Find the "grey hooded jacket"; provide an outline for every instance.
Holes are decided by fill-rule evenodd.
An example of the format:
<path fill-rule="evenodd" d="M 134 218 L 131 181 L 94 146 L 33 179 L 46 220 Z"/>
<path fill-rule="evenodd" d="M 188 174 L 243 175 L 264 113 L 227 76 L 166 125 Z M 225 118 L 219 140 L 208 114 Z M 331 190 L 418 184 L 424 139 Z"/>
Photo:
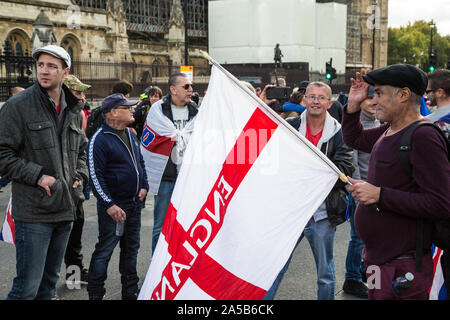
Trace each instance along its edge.
<path fill-rule="evenodd" d="M 75 217 L 76 202 L 83 199 L 82 187 L 88 182 L 88 173 L 86 163 L 86 139 L 82 129 L 81 105 L 78 100 L 64 84 L 61 98 L 66 104 L 62 110 L 59 119 L 53 103 L 44 89 L 36 82 L 33 86 L 8 100 L 0 110 L 0 175 L 12 181 L 12 215 L 15 220 L 32 223 L 47 223 L 65 221 L 73 221 Z M 44 189 L 37 185 L 37 180 L 44 174 L 55 177 L 56 181 L 50 188 L 52 195 L 48 196 Z M 84 183 L 74 190 L 72 186 L 76 179 Z"/>

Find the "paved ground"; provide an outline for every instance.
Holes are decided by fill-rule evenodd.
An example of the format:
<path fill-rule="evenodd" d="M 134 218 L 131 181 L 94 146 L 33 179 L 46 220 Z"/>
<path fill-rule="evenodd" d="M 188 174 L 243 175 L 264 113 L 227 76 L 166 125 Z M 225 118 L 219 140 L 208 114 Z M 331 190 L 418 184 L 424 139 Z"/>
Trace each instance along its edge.
<path fill-rule="evenodd" d="M 276 296 L 276 300 L 315 300 L 317 296 L 316 272 L 312 253 L 307 240 L 305 238 L 297 247 L 290 265 Z M 153 224 L 153 196 L 148 196 L 146 206 L 143 210 L 142 217 L 141 246 L 138 257 L 138 274 L 140 278 L 140 286 L 142 285 L 150 263 L 151 253 L 151 232 Z M 338 227 L 335 238 L 335 263 L 337 284 L 336 289 L 336 300 L 356 300 L 358 299 L 342 292 L 345 270 L 345 259 L 349 236 L 349 224 L 345 223 Z M 82 241 L 85 266 L 88 266 L 98 235 L 96 209 L 96 201 L 93 196 L 89 201 L 85 202 L 84 206 L 86 217 Z M 11 287 L 15 272 L 15 246 L 0 241 L 0 300 L 5 299 Z M 118 268 L 119 247 L 117 247 L 110 262 L 108 270 L 108 278 L 106 282 L 106 300 L 121 300 L 120 279 Z M 63 282 L 65 271 L 64 264 L 61 271 L 61 278 L 57 285 L 57 293 L 61 300 L 88 300 L 86 288 L 68 290 Z M 0 191 L 0 220 L 2 224 L 10 193 L 10 185 Z"/>

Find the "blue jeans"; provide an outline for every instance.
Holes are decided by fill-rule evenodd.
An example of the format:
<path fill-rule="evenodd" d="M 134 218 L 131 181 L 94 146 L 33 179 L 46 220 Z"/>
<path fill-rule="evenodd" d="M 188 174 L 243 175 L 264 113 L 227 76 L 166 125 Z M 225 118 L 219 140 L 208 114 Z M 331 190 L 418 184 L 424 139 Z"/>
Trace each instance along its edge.
<path fill-rule="evenodd" d="M 350 240 L 348 245 L 348 249 L 346 259 L 346 267 L 345 280 L 352 280 L 362 282 L 361 271 L 365 270 L 364 269 L 363 264 L 361 256 L 364 246 L 361 240 L 356 232 L 354 224 L 354 216 L 352 215 L 350 219 L 350 224 L 351 228 L 350 233 Z"/>
<path fill-rule="evenodd" d="M 326 218 L 317 222 L 312 219 L 310 219 L 305 228 L 296 245 L 297 246 L 305 235 L 311 247 L 316 264 L 318 291 L 318 300 L 334 300 L 336 279 L 335 278 L 335 272 L 333 255 L 334 239 L 336 228 L 331 226 Z M 268 291 L 263 299 L 266 300 L 273 300 L 284 275 L 287 270 L 293 254 L 292 253 L 287 262 L 278 275 L 272 286 Z"/>
<path fill-rule="evenodd" d="M 125 211 L 126 217 L 123 236 L 121 237 L 115 235 L 116 223 L 108 214 L 105 207 L 98 203 L 97 205 L 99 236 L 91 259 L 88 276 L 88 284 L 87 289 L 90 299 L 102 299 L 106 291 L 104 286 L 107 276 L 107 270 L 110 259 L 117 244 L 120 240 L 120 248 L 119 271 L 121 275 L 122 292 L 122 296 L 137 294 L 138 290 L 137 257 L 140 244 L 141 214 L 141 201 L 124 204 L 117 205 Z"/>
<path fill-rule="evenodd" d="M 163 224 L 173 191 L 174 190 L 175 182 L 162 180 L 158 191 L 158 195 L 155 195 L 154 200 L 154 223 L 152 235 L 152 255 L 155 250 L 159 237 Z"/>
<path fill-rule="evenodd" d="M 13 281 L 12 288 L 7 297 L 8 300 L 50 300 L 54 295 L 55 287 L 59 278 L 61 266 L 72 226 L 72 222 L 44 223 L 27 223 L 19 221 L 15 221 L 16 270 L 17 274 Z"/>

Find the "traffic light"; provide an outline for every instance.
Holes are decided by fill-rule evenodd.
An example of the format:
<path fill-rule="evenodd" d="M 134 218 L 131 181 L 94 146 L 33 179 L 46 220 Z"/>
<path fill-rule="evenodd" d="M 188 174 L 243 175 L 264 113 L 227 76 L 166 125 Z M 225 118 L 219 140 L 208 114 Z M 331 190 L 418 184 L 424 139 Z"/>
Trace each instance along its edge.
<path fill-rule="evenodd" d="M 332 67 L 332 59 L 331 57 L 329 62 L 326 62 L 326 73 L 325 77 L 330 81 L 330 84 L 332 80 L 337 78 L 336 71 L 336 69 Z"/>
<path fill-rule="evenodd" d="M 429 57 L 429 71 L 432 72 L 436 69 L 437 65 L 437 55 L 434 49 L 433 49 L 430 54 Z"/>

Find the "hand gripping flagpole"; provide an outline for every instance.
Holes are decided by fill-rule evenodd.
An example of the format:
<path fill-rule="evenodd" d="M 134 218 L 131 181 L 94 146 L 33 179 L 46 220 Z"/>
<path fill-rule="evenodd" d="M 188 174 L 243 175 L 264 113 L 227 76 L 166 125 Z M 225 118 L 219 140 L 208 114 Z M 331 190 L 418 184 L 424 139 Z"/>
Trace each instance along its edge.
<path fill-rule="evenodd" d="M 296 136 L 312 151 L 330 167 L 334 171 L 338 174 L 340 179 L 345 183 L 351 184 L 346 175 L 340 171 L 334 163 L 316 147 L 282 118 L 263 101 L 246 87 L 240 81 L 224 68 L 216 61 L 209 56 L 207 52 L 200 50 L 202 56 L 224 73 L 228 77 L 239 87 L 243 90 L 254 100 L 261 106 L 263 107 L 265 111 L 269 113 L 274 117 L 290 131 Z"/>

